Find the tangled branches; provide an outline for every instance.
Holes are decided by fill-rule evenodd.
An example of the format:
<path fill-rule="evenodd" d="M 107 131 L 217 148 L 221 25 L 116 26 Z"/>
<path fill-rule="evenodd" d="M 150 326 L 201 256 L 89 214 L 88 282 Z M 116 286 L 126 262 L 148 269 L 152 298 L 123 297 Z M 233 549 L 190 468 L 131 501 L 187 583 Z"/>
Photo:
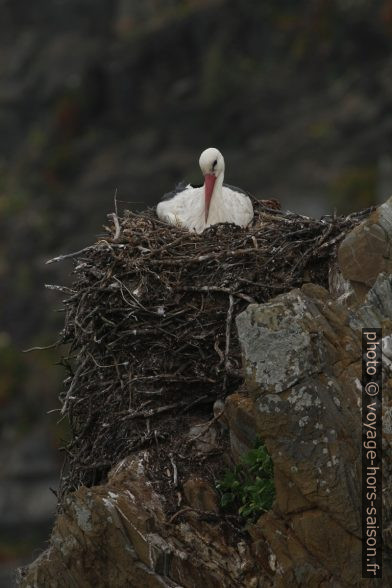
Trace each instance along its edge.
<path fill-rule="evenodd" d="M 125 212 L 123 219 L 111 214 L 113 223 L 106 238 L 75 254 L 74 283 L 66 302 L 66 314 L 62 342 L 69 344 L 69 354 L 64 360 L 69 372 L 61 398 L 63 414 L 68 414 L 71 427 L 71 439 L 67 446 L 68 470 L 63 479 L 62 491 L 66 492 L 82 484 L 97 483 L 112 465 L 136 449 L 153 443 L 162 445 L 179 436 L 189 414 L 207 413 L 214 401 L 236 389 L 241 381 L 241 359 L 234 321 L 236 315 L 252 302 L 261 303 L 308 280 L 327 286 L 329 260 L 345 233 L 366 216 L 369 211 L 338 218 L 326 217 L 319 220 L 268 208 L 255 201 L 255 219 L 252 227 L 245 230 L 232 225 L 215 225 L 199 235 L 160 222 L 151 211 L 140 214 Z"/>

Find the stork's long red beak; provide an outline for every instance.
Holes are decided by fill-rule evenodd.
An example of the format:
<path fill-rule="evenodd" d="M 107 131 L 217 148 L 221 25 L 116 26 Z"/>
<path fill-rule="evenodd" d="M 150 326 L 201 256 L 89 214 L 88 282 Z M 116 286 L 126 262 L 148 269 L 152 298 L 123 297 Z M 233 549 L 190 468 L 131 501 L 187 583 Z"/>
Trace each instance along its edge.
<path fill-rule="evenodd" d="M 205 182 L 204 186 L 205 190 L 205 222 L 207 222 L 209 209 L 212 196 L 216 180 L 216 176 L 213 174 L 206 174 L 205 177 Z"/>

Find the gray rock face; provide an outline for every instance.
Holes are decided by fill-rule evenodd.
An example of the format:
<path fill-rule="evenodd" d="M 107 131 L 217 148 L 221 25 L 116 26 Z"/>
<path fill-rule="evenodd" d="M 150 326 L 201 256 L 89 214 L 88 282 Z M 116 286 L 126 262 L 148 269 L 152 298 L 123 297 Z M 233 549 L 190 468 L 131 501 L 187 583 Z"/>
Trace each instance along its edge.
<path fill-rule="evenodd" d="M 382 327 L 384 322 L 388 320 L 392 317 L 392 274 L 380 274 L 374 284 L 373 288 L 368 292 L 362 305 L 358 308 L 357 312 L 352 314 L 350 318 L 350 324 L 355 328 L 359 329 L 365 326 Z"/>
<path fill-rule="evenodd" d="M 347 235 L 340 246 L 338 253 L 338 262 L 344 278 L 350 281 L 359 299 L 362 301 L 367 291 L 374 283 L 381 272 L 392 273 L 392 197 L 376 209 L 370 217 Z"/>
<path fill-rule="evenodd" d="M 362 305 L 354 311 L 343 307 L 322 288 L 309 284 L 262 305 L 251 305 L 236 319 L 243 352 L 247 386 L 253 400 L 258 432 L 266 443 L 274 462 L 277 498 L 273 513 L 264 515 L 259 522 L 264 531 L 264 536 L 281 567 L 279 586 L 291 586 L 299 576 L 304 578 L 302 585 L 316 586 L 316 578 L 331 581 L 334 586 L 350 586 L 369 585 L 358 580 L 361 563 L 361 350 L 361 328 L 368 326 L 384 326 L 385 354 L 389 353 L 392 328 L 392 276 L 379 276 Z M 392 444 L 389 432 L 392 401 L 391 378 L 384 387 L 384 487 L 388 488 L 392 479 Z M 385 539 L 386 549 L 391 547 L 392 502 L 386 493 L 384 503 Z M 289 543 L 297 541 L 301 545 L 306 545 L 307 555 L 288 555 Z M 386 552 L 384 562 L 384 581 L 392 582 L 392 563 Z M 273 517 L 275 525 L 284 530 L 280 540 L 270 528 Z M 337 527 L 339 531 L 340 553 L 335 550 Z M 384 366 L 387 377 L 391 361 Z M 346 560 L 344 553 L 350 553 L 350 564 Z M 310 555 L 312 570 L 308 568 Z"/>
<path fill-rule="evenodd" d="M 320 371 L 322 367 L 324 350 L 322 341 L 317 333 L 310 333 L 306 326 L 314 306 L 310 300 L 306 301 L 302 296 L 300 291 L 294 290 L 284 297 L 276 298 L 273 302 L 262 305 L 250 305 L 245 313 L 240 314 L 237 318 L 237 327 L 242 343 L 246 364 L 245 368 L 249 380 L 249 376 L 253 375 L 255 384 L 263 387 L 266 392 L 277 393 L 281 392 L 304 378 Z"/>

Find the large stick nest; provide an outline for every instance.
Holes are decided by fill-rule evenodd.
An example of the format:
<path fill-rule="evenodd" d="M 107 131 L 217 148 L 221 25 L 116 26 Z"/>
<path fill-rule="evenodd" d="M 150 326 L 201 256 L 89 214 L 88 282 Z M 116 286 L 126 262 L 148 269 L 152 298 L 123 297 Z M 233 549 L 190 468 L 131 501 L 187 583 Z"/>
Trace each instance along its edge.
<path fill-rule="evenodd" d="M 62 492 L 99 482 L 111 466 L 134 450 L 152 444 L 169 447 L 190 415 L 211 413 L 212 402 L 235 390 L 241 384 L 241 357 L 234 319 L 250 302 L 262 303 L 309 280 L 328 287 L 328 268 L 337 246 L 347 232 L 369 214 L 369 210 L 343 217 L 325 217 L 320 220 L 268 208 L 255 200 L 255 217 L 252 227 L 245 229 L 226 224 L 213 226 L 200 235 L 160 222 L 151 211 L 140 214 L 125 212 L 123 218 L 112 215 L 113 224 L 106 237 L 72 256 L 76 259 L 74 284 L 66 302 L 66 314 L 62 342 L 69 344 L 69 354 L 65 361 L 69 371 L 61 397 L 63 414 L 68 415 L 72 437 L 66 447 L 68 466 L 62 481 Z"/>

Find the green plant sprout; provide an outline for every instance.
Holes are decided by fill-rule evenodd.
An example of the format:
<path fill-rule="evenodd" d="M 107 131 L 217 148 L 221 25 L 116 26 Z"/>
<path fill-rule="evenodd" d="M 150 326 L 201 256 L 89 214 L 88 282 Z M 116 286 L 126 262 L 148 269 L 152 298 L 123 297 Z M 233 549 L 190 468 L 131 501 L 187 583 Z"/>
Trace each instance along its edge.
<path fill-rule="evenodd" d="M 270 456 L 264 444 L 260 441 L 255 448 L 245 454 L 238 465 L 232 470 L 227 470 L 222 479 L 217 482 L 216 487 L 221 496 L 220 504 L 223 509 L 236 509 L 239 515 L 248 520 L 254 520 L 264 512 L 268 511 L 271 507 L 275 496 L 275 488 L 273 476 L 273 464 Z"/>

